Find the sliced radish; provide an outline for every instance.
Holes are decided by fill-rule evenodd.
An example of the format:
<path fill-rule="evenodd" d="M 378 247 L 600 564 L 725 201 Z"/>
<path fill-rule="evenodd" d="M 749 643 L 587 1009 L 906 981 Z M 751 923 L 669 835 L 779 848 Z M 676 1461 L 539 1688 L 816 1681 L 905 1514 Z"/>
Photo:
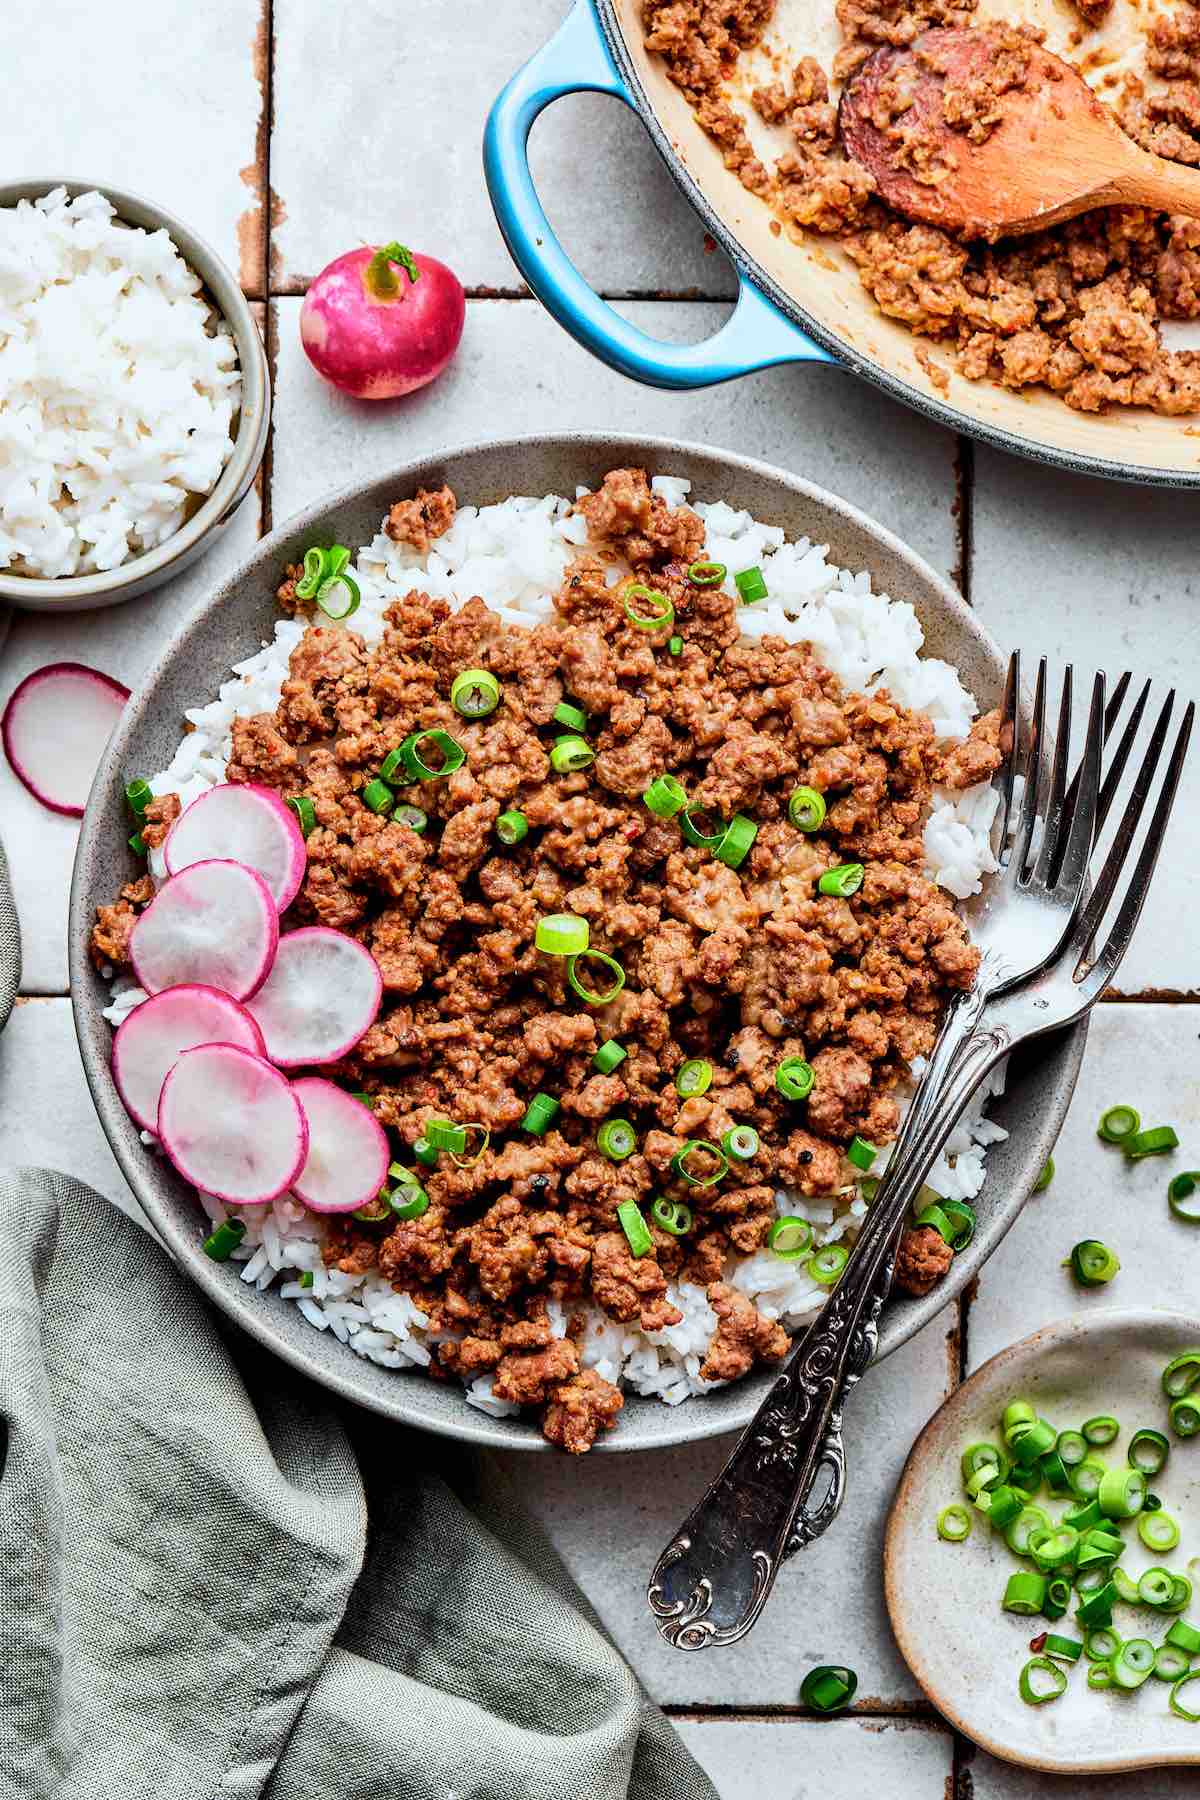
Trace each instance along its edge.
<path fill-rule="evenodd" d="M 387 1136 L 369 1108 L 333 1083 L 319 1077 L 304 1077 L 292 1083 L 292 1090 L 301 1102 L 309 1126 L 309 1149 L 304 1168 L 292 1183 L 293 1192 L 310 1210 L 320 1213 L 348 1213 L 372 1203 L 387 1179 L 390 1156 Z"/>
<path fill-rule="evenodd" d="M 126 1017 L 115 1034 L 112 1050 L 112 1071 L 115 1085 L 130 1115 L 141 1128 L 155 1132 L 160 1094 L 164 1080 L 181 1053 L 203 1044 L 230 1043 L 265 1058 L 265 1044 L 256 1022 L 244 1008 L 224 992 L 198 983 L 172 987 L 142 1002 Z"/>
<path fill-rule="evenodd" d="M 135 924 L 130 939 L 130 958 L 139 983 L 151 994 L 182 984 L 202 983 L 242 1001 L 257 991 L 269 975 L 279 941 L 278 915 L 272 894 L 259 874 L 233 861 L 214 860 L 195 864 L 167 882 Z"/>
<path fill-rule="evenodd" d="M 100 758 L 129 695 L 129 689 L 104 674 L 76 662 L 50 664 L 26 676 L 10 696 L 0 726 L 5 754 L 17 777 L 40 804 L 60 814 L 77 818 L 82 816 Z"/>
<path fill-rule="evenodd" d="M 260 1057 L 230 1044 L 210 1044 L 189 1049 L 179 1056 L 163 1083 L 156 1121 L 157 1135 L 176 1170 L 204 1192 L 235 1205 L 268 1203 L 288 1189 L 305 1164 L 310 1136 L 304 1110 L 285 1077 Z"/>
<path fill-rule="evenodd" d="M 249 1008 L 263 1032 L 270 1058 L 284 1068 L 328 1063 L 347 1055 L 377 1017 L 382 993 L 382 978 L 373 956 L 355 940 L 330 927 L 307 927 L 281 935 L 271 973 Z"/>
<path fill-rule="evenodd" d="M 303 881 L 306 867 L 305 839 L 295 816 L 277 794 L 261 785 L 226 783 L 215 786 L 192 802 L 172 826 L 164 845 L 166 868 L 173 875 L 200 861 L 219 859 L 236 861 L 258 872 L 266 882 L 281 913 L 291 904 Z"/>

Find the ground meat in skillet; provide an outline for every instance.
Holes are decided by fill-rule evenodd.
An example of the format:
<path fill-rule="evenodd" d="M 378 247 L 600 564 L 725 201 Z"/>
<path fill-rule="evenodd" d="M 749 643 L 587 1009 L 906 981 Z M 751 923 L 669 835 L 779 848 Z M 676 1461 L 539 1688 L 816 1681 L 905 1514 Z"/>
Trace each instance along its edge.
<path fill-rule="evenodd" d="M 934 782 L 960 786 L 986 777 L 999 763 L 995 718 L 980 720 L 965 744 L 939 745 L 928 720 L 879 695 L 849 695 L 804 645 L 740 640 L 732 601 L 688 582 L 683 562 L 703 546 L 701 523 L 686 507 L 669 512 L 640 470 L 615 470 L 580 507 L 604 538 L 567 571 L 555 619 L 530 631 L 507 627 L 478 599 L 458 610 L 415 590 L 391 603 L 383 641 L 370 648 L 349 628 L 312 625 L 293 651 L 277 712 L 235 721 L 229 777 L 313 799 L 306 879 L 284 925 L 321 922 L 355 934 L 377 957 L 386 988 L 379 1019 L 334 1074 L 367 1093 L 402 1156 L 434 1113 L 487 1124 L 493 1137 L 474 1166 L 421 1169 L 430 1208 L 409 1222 L 329 1221 L 326 1264 L 352 1274 L 374 1268 L 425 1310 L 436 1334 L 435 1373 L 493 1376 L 495 1393 L 537 1413 L 550 1440 L 580 1452 L 615 1422 L 621 1395 L 580 1361 L 580 1335 L 554 1333 L 546 1308 L 597 1305 L 614 1320 L 656 1332 L 679 1321 L 667 1284 L 679 1278 L 704 1286 L 717 1319 L 702 1371 L 727 1381 L 784 1355 L 787 1335 L 726 1280 L 736 1260 L 766 1243 L 779 1184 L 827 1197 L 854 1177 L 844 1152 L 855 1132 L 883 1143 L 895 1129 L 894 1087 L 913 1056 L 928 1051 L 948 995 L 971 983 L 978 960 L 946 895 L 923 876 L 922 828 Z M 431 815 L 425 834 L 368 810 L 360 795 L 385 755 L 413 729 L 446 729 L 468 753 L 454 775 L 397 793 Z M 741 808 L 760 828 L 749 857 L 735 872 L 647 810 L 641 796 L 655 774 L 668 771 L 724 817 Z M 533 948 L 537 918 L 562 910 L 588 919 L 592 945 L 620 961 L 627 984 L 609 1005 L 592 1009 L 568 988 L 562 962 Z M 760 1153 L 710 1187 L 691 1187 L 672 1171 L 672 1158 L 691 1137 L 716 1142 L 738 1122 L 758 1129 Z M 630 624 L 602 569 L 617 556 L 673 600 L 683 652 Z M 561 776 L 549 764 L 553 709 L 563 697 L 586 709 L 595 765 Z M 692 1208 L 693 1228 L 679 1239 L 654 1226 L 649 1253 L 633 1256 L 616 1209 L 633 1200 L 648 1222 L 658 1194 Z M 452 677 L 465 666 L 490 668 L 503 687 L 492 715 L 467 723 L 448 703 Z M 93 954 L 120 963 L 143 893 L 140 884 L 100 914 Z M 822 832 L 806 837 L 787 821 L 787 798 L 800 782 L 820 789 L 829 807 Z M 805 1106 L 784 1102 L 773 1077 L 784 1056 L 809 1058 L 818 1080 Z M 630 1119 L 639 1147 L 622 1163 L 601 1156 L 594 1136 L 607 1117 Z M 849 901 L 818 893 L 821 872 L 861 860 L 866 880 Z M 556 1096 L 562 1110 L 541 1138 L 519 1130 L 532 1094 Z M 714 1065 L 708 1092 L 681 1100 L 674 1075 L 694 1055 Z M 495 837 L 498 811 L 515 805 L 531 823 L 525 842 L 506 850 Z M 591 1058 L 610 1036 L 628 1051 L 615 1071 L 597 1073 Z"/>

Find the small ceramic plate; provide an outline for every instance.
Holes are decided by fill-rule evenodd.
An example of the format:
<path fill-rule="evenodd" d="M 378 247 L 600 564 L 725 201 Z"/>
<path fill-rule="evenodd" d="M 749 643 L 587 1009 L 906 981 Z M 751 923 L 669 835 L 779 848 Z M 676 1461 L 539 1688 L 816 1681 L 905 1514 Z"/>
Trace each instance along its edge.
<path fill-rule="evenodd" d="M 1075 1428 L 1094 1413 L 1112 1413 L 1124 1428 L 1113 1446 L 1095 1453 L 1119 1467 L 1130 1435 L 1141 1426 L 1169 1431 L 1159 1376 L 1172 1355 L 1200 1343 L 1200 1319 L 1164 1311 L 1105 1310 L 1056 1322 L 997 1355 L 957 1390 L 928 1423 L 909 1455 L 889 1516 L 884 1553 L 885 1590 L 891 1621 L 901 1651 L 929 1700 L 957 1728 L 994 1756 L 1044 1771 L 1080 1774 L 1200 1764 L 1200 1724 L 1190 1724 L 1169 1712 L 1170 1685 L 1152 1677 L 1133 1695 L 1088 1690 L 1084 1661 L 1070 1669 L 1068 1691 L 1057 1701 L 1036 1708 L 1021 1701 L 1017 1681 L 1032 1637 L 1045 1628 L 1080 1638 L 1072 1612 L 1057 1626 L 1004 1613 L 999 1603 L 1009 1574 L 1022 1565 L 980 1519 L 964 1544 L 943 1543 L 935 1533 L 940 1508 L 963 1497 L 958 1460 L 965 1445 L 983 1439 L 999 1443 L 998 1420 L 1007 1401 L 1024 1396 L 1058 1429 Z M 1151 1554 L 1132 1532 L 1121 1564 L 1133 1578 L 1157 1563 L 1197 1579 L 1197 1602 L 1181 1616 L 1200 1625 L 1200 1442 L 1173 1439 L 1167 1465 L 1151 1484 L 1181 1527 L 1181 1545 L 1170 1554 Z M 1123 1635 L 1162 1640 L 1171 1621 L 1146 1609 L 1119 1607 L 1113 1621 Z M 1058 1502 L 1039 1499 L 1057 1517 Z"/>

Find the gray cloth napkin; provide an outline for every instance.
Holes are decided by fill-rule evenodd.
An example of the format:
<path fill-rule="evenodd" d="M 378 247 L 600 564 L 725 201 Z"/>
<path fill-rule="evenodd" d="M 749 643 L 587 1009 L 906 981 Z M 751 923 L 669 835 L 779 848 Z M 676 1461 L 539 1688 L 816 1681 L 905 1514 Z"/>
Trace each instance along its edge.
<path fill-rule="evenodd" d="M 489 1464 L 335 1403 L 217 1317 L 149 1236 L 79 1182 L 50 1171 L 22 1171 L 0 1178 L 0 1789 L 3 1800 L 244 1800 L 717 1800 L 714 1790 L 598 1626 L 548 1546 L 508 1507 Z M 0 980 L 16 981 L 11 953 L 0 947 Z M 5 887 L 0 881 L 0 946 L 6 946 Z"/>

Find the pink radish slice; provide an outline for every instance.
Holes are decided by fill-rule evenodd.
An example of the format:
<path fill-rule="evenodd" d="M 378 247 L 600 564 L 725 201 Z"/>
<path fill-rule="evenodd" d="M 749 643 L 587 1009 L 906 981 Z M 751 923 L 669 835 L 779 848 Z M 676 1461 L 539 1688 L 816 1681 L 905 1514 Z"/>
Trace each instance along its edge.
<path fill-rule="evenodd" d="M 305 839 L 295 816 L 277 794 L 261 785 L 228 783 L 217 785 L 191 803 L 173 825 L 164 844 L 165 865 L 172 876 L 200 861 L 218 859 L 237 861 L 261 875 L 273 895 L 278 910 L 283 913 L 298 891 L 304 878 L 306 863 Z"/>
<path fill-rule="evenodd" d="M 283 1068 L 329 1063 L 349 1053 L 377 1017 L 383 985 L 375 958 L 355 940 L 329 927 L 307 927 L 281 935 L 271 973 L 249 1008 L 264 1034 L 269 1057 Z"/>
<path fill-rule="evenodd" d="M 368 1205 L 375 1199 L 387 1178 L 390 1156 L 387 1136 L 369 1108 L 330 1081 L 317 1077 L 304 1077 L 293 1082 L 292 1091 L 299 1098 L 309 1126 L 309 1149 L 304 1168 L 292 1183 L 293 1192 L 310 1210 L 320 1213 L 348 1213 Z"/>
<path fill-rule="evenodd" d="M 100 758 L 130 693 L 127 687 L 82 664 L 65 662 L 47 665 L 26 677 L 11 694 L 0 724 L 5 755 L 18 778 L 39 803 L 59 814 L 78 818 L 82 816 Z"/>
<path fill-rule="evenodd" d="M 227 994 L 201 984 L 185 984 L 165 990 L 141 1003 L 122 1023 L 115 1034 L 112 1050 L 112 1071 L 115 1085 L 131 1117 L 145 1130 L 155 1132 L 161 1088 L 168 1073 L 183 1052 L 204 1044 L 230 1043 L 265 1058 L 265 1045 L 258 1026 L 246 1010 Z"/>
<path fill-rule="evenodd" d="M 309 1132 L 304 1110 L 286 1079 L 264 1059 L 232 1044 L 209 1044 L 187 1050 L 179 1057 L 163 1082 L 156 1122 L 158 1136 L 176 1171 L 204 1192 L 235 1205 L 269 1203 L 289 1188 L 303 1167 L 308 1153 Z"/>
<path fill-rule="evenodd" d="M 169 880 L 137 921 L 130 938 L 130 958 L 138 981 L 151 995 L 182 984 L 200 983 L 217 989 L 241 1001 L 258 991 L 270 972 L 279 941 L 278 914 L 270 890 L 259 874 L 234 861 L 212 860 L 195 864 Z"/>

